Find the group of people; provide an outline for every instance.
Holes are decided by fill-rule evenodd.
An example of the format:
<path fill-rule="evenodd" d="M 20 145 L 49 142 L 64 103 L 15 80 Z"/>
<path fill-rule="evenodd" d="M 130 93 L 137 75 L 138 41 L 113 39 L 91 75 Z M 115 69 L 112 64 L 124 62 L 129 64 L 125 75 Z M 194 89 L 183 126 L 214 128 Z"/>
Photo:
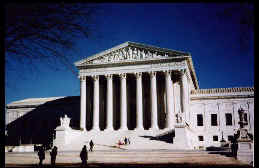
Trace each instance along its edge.
<path fill-rule="evenodd" d="M 45 158 L 45 151 L 44 146 L 40 146 L 39 148 L 38 146 L 38 151 L 39 163 L 39 167 L 42 167 L 42 163 Z M 54 167 L 55 167 L 56 158 L 58 150 L 58 149 L 55 145 L 52 150 L 50 152 L 51 162 L 51 166 Z"/>
<path fill-rule="evenodd" d="M 88 154 L 86 145 L 84 145 L 80 153 L 80 157 L 82 162 L 81 165 L 81 167 L 86 167 L 88 158 Z M 94 145 L 94 144 L 92 140 L 90 140 L 89 144 L 90 148 L 89 151 L 91 151 L 92 153 Z"/>
<path fill-rule="evenodd" d="M 80 153 L 80 157 L 82 162 L 81 167 L 85 167 L 87 164 L 88 156 L 87 149 L 86 145 L 84 145 Z M 41 146 L 39 146 L 37 152 L 38 150 L 39 163 L 39 167 L 42 167 L 43 160 L 45 160 L 45 149 L 43 145 Z M 50 152 L 51 162 L 51 167 L 53 167 L 54 168 L 56 163 L 56 158 L 58 151 L 58 149 L 55 145 Z M 92 140 L 90 140 L 89 144 L 90 148 L 89 151 L 93 151 L 94 144 Z"/>
<path fill-rule="evenodd" d="M 120 146 L 121 145 L 127 145 L 131 143 L 129 138 L 126 137 L 122 140 L 124 141 L 123 143 L 120 139 L 118 142 L 119 148 Z"/>

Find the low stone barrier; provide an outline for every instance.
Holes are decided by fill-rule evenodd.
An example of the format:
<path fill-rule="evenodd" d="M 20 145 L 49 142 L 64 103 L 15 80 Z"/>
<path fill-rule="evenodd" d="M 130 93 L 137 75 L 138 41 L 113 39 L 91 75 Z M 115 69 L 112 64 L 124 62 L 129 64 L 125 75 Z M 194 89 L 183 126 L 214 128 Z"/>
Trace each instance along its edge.
<path fill-rule="evenodd" d="M 32 145 L 23 145 L 19 146 L 5 146 L 5 152 L 34 152 L 34 146 Z"/>

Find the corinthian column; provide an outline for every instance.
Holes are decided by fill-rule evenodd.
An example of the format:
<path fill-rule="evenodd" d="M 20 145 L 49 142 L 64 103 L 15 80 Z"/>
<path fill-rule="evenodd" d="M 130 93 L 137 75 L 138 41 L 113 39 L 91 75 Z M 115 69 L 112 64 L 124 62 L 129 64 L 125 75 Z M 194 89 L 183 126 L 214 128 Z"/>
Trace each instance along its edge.
<path fill-rule="evenodd" d="M 126 75 L 127 74 L 123 73 L 121 74 L 120 75 L 121 86 L 120 103 L 121 103 L 120 106 L 120 112 L 121 110 L 120 119 L 120 130 L 125 130 L 129 129 L 127 127 L 127 101 L 126 88 L 127 90 L 126 85 Z"/>
<path fill-rule="evenodd" d="M 80 86 L 81 84 L 80 89 L 81 87 L 80 92 L 81 90 L 80 96 L 81 94 L 80 101 L 80 129 L 84 130 L 85 132 L 86 128 L 86 77 L 84 76 L 82 77 L 80 77 Z"/>
<path fill-rule="evenodd" d="M 113 87 L 112 74 L 110 74 L 105 76 L 107 80 L 107 104 L 106 102 L 107 116 L 106 121 L 107 125 L 106 129 L 111 130 L 113 130 Z"/>
<path fill-rule="evenodd" d="M 93 113 L 93 130 L 100 130 L 99 125 L 99 76 L 95 75 L 93 77 L 92 75 L 94 82 L 94 98 Z"/>
<path fill-rule="evenodd" d="M 150 72 L 149 75 L 150 73 L 151 85 L 151 127 L 150 129 L 154 130 L 159 129 L 158 124 L 157 106 L 157 94 L 156 77 L 156 72 Z"/>
<path fill-rule="evenodd" d="M 135 73 L 136 79 L 136 83 L 137 87 L 136 92 L 136 129 L 139 130 L 144 130 L 143 123 L 143 110 L 142 93 L 142 73 Z"/>
<path fill-rule="evenodd" d="M 175 122 L 175 120 L 173 108 L 173 92 L 171 76 L 171 71 L 165 71 L 164 74 L 165 72 L 166 86 L 166 106 L 167 104 L 166 109 L 167 113 L 166 122 L 166 128 L 174 128 Z"/>
<path fill-rule="evenodd" d="M 182 95 L 181 96 L 182 112 L 184 115 L 182 116 L 185 116 L 186 115 L 188 111 L 187 112 L 188 106 L 188 83 L 187 79 L 186 70 L 182 70 L 180 71 L 181 75 L 181 91 Z"/>

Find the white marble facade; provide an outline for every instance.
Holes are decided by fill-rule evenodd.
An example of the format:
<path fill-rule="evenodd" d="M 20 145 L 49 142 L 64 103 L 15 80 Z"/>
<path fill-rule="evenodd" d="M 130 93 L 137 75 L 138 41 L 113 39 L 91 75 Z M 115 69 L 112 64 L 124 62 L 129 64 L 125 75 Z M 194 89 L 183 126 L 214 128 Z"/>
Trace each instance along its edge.
<path fill-rule="evenodd" d="M 198 149 L 209 146 L 219 146 L 223 135 L 224 139 L 228 141 L 238 127 L 239 120 L 237 111 L 240 107 L 244 108 L 247 114 L 248 128 L 249 132 L 253 134 L 254 130 L 254 88 L 230 88 L 208 89 L 199 89 L 199 87 L 191 55 L 188 53 L 130 42 L 126 42 L 75 63 L 75 65 L 79 70 L 80 88 L 80 129 L 84 132 L 95 131 L 99 132 L 106 131 L 122 131 L 126 130 L 143 131 L 174 130 L 178 124 L 182 124 L 193 132 L 192 136 L 187 137 L 187 141 L 191 142 L 193 148 Z M 7 124 L 19 117 L 16 113 L 22 114 L 31 110 L 31 107 L 25 108 L 19 108 L 19 103 L 15 102 L 7 105 Z M 202 126 L 198 126 L 197 115 L 202 116 Z M 20 101 L 20 107 L 25 103 L 30 104 L 30 101 Z M 211 118 L 212 114 L 216 121 L 212 122 Z M 226 120 L 226 113 L 230 120 L 232 122 Z"/>

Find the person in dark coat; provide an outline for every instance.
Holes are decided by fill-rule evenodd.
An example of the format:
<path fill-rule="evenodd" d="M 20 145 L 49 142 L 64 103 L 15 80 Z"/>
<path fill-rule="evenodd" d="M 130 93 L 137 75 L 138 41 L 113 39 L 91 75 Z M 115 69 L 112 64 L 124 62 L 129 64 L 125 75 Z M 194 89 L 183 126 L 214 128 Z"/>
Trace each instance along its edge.
<path fill-rule="evenodd" d="M 89 151 L 93 151 L 94 144 L 92 140 L 91 139 L 89 143 L 90 149 Z"/>
<path fill-rule="evenodd" d="M 38 151 L 38 155 L 40 162 L 39 163 L 39 167 L 42 167 L 42 163 L 45 158 L 45 152 L 43 146 L 40 146 Z"/>
<path fill-rule="evenodd" d="M 125 137 L 124 140 L 124 144 L 127 145 L 127 137 Z"/>
<path fill-rule="evenodd" d="M 232 141 L 231 146 L 232 155 L 236 160 L 237 158 L 238 144 L 238 143 L 236 138 L 235 137 Z"/>
<path fill-rule="evenodd" d="M 80 153 L 80 157 L 82 162 L 81 167 L 86 167 L 88 158 L 88 155 L 86 146 L 85 144 Z"/>
<path fill-rule="evenodd" d="M 55 145 L 54 147 L 50 153 L 51 159 L 51 166 L 54 168 L 55 166 L 56 159 L 57 153 L 57 148 Z"/>

